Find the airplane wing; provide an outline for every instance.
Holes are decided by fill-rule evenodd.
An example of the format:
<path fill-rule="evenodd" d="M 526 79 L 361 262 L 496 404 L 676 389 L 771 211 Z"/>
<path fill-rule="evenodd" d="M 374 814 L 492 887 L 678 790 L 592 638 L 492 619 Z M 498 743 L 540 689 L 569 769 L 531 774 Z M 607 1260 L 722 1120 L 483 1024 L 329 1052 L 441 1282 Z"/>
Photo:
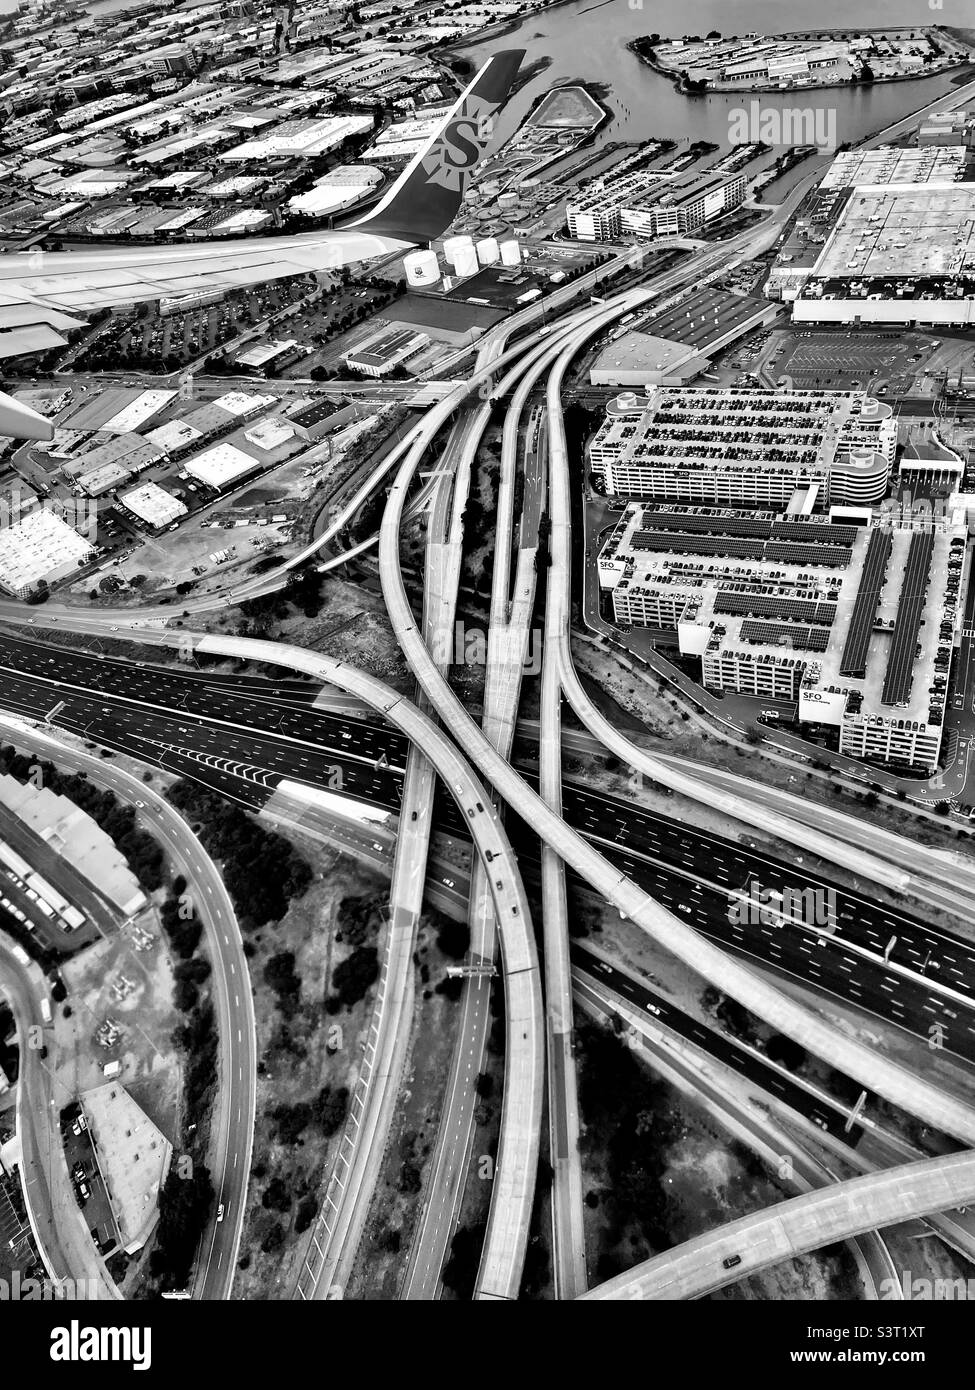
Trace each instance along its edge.
<path fill-rule="evenodd" d="M 26 440 L 49 441 L 54 438 L 54 425 L 52 421 L 0 391 L 0 436 L 7 436 Z"/>
<path fill-rule="evenodd" d="M 507 98 L 525 50 L 509 50 L 490 57 L 455 104 L 441 127 L 437 130 L 374 210 L 350 226 L 414 243 L 427 242 L 440 236 L 454 219 L 473 170 L 493 136 L 496 116 Z"/>
<path fill-rule="evenodd" d="M 18 323 L 44 324 L 53 312 L 79 315 L 122 304 L 215 289 L 235 290 L 244 286 L 376 258 L 432 240 L 446 230 L 458 210 L 469 175 L 493 135 L 494 118 L 509 92 L 523 53 L 514 51 L 493 55 L 482 66 L 435 133 L 374 209 L 350 225 L 332 230 L 275 237 L 194 239 L 183 243 L 117 247 L 101 250 L 0 255 L 0 357 L 4 356 L 3 330 L 8 317 Z"/>
<path fill-rule="evenodd" d="M 512 49 L 489 57 L 434 133 L 373 210 L 349 225 L 325 232 L 265 238 L 197 240 L 185 243 L 85 252 L 42 252 L 0 255 L 0 357 L 19 354 L 15 348 L 5 349 L 6 327 L 25 325 L 52 327 L 67 314 L 80 315 L 123 304 L 214 289 L 232 290 L 272 280 L 373 259 L 439 238 L 454 219 L 473 170 L 493 136 L 495 117 L 509 94 L 524 52 Z M 53 423 L 0 393 L 0 434 L 40 440 L 53 438 Z"/>

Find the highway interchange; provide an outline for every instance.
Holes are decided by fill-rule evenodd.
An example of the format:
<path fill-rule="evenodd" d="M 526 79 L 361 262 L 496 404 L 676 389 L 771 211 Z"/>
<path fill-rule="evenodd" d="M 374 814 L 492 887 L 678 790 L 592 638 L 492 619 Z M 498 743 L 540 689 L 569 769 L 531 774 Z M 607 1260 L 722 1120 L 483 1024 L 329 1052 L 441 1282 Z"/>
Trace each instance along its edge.
<path fill-rule="evenodd" d="M 568 645 L 569 524 L 559 385 L 567 364 L 600 329 L 652 294 L 696 281 L 734 255 L 754 254 L 770 241 L 806 190 L 802 186 L 767 222 L 720 247 L 696 252 L 652 283 L 568 317 L 539 348 L 505 345 L 515 322 L 484 351 L 470 379 L 430 406 L 421 423 L 385 461 L 380 477 L 396 466 L 380 534 L 380 577 L 393 628 L 418 686 L 415 703 L 357 671 L 295 647 L 161 630 L 171 612 L 81 614 L 58 607 L 34 615 L 6 602 L 0 612 L 9 621 L 79 628 L 135 640 L 275 664 L 313 678 L 264 681 L 57 650 L 31 638 L 2 638 L 3 707 L 25 718 L 50 720 L 84 739 L 202 782 L 257 810 L 286 782 L 324 790 L 339 773 L 342 795 L 408 812 L 393 870 L 393 911 L 402 910 L 401 964 L 385 959 L 397 1008 L 377 1029 L 377 1053 L 390 1048 L 387 1096 L 394 1091 L 409 1012 L 407 946 L 419 915 L 431 829 L 472 834 L 501 928 L 509 1043 L 500 1152 L 477 1297 L 516 1298 L 533 1196 L 541 1111 L 542 1015 L 529 909 L 518 867 L 531 837 L 540 837 L 546 862 L 561 875 L 564 865 L 700 973 L 876 1093 L 968 1144 L 975 1140 L 975 1118 L 966 1105 L 848 1039 L 766 982 L 791 977 L 927 1040 L 936 1024 L 945 1049 L 964 1061 L 974 1060 L 972 1016 L 975 953 L 964 940 L 830 882 L 828 877 L 736 841 L 703 834 L 666 817 L 548 776 L 544 800 L 511 768 L 501 731 L 517 717 L 517 698 L 500 699 L 496 737 L 486 737 L 456 698 L 432 649 L 440 615 L 456 605 L 465 470 L 485 416 L 468 398 L 500 399 L 535 365 L 548 371 L 547 449 L 533 445 L 530 474 L 537 484 L 547 471 L 552 529 L 545 653 L 556 682 L 542 712 L 543 781 L 562 740 L 556 727 L 563 689 L 590 734 L 671 786 L 707 798 L 598 720 L 576 678 Z M 421 463 L 440 426 L 459 410 L 447 480 L 431 489 L 431 531 L 441 571 L 421 631 L 403 584 L 398 536 Z M 736 805 L 739 821 L 897 890 L 908 880 L 870 847 L 854 847 L 728 793 L 713 792 L 714 804 Z M 340 1249 L 314 1273 L 310 1296 L 331 1296 L 333 1268 L 349 1267 L 388 1121 L 381 1095 L 368 1134 L 354 1139 Z M 734 892 L 806 886 L 835 894 L 835 920 L 818 926 L 728 919 Z M 922 1173 L 915 1205 L 929 1213 L 975 1191 L 975 1177 L 962 1161 Z M 230 1222 L 221 1248 L 206 1258 L 204 1297 L 228 1296 L 240 1230 Z M 501 621 L 511 621 L 513 592 L 501 608 L 492 600 L 491 638 L 500 654 L 493 678 L 510 689 L 524 649 L 500 638 Z M 544 928 L 547 959 L 568 943 L 566 898 L 557 890 Z M 330 712 L 321 681 L 370 707 L 383 721 Z M 569 1196 L 557 1221 L 571 1266 L 573 1202 Z M 228 1091 L 239 1100 L 254 1059 L 243 1057 Z M 327 532 L 335 536 L 363 499 L 357 493 Z M 549 1106 L 566 1104 L 560 1081 L 549 1074 Z M 509 806 L 506 834 L 486 786 Z M 208 873 L 192 849 L 182 844 L 194 874 Z M 447 783 L 451 797 L 433 797 L 435 773 Z M 241 1215 L 249 1160 L 237 1180 Z M 457 1189 L 455 1160 L 441 1180 Z M 869 1192 L 898 1189 L 896 1175 Z M 429 1212 L 442 1194 L 436 1185 L 426 1197 Z M 433 1247 L 439 1260 L 447 1242 L 439 1233 Z M 451 1143 L 463 1153 L 463 1123 Z M 454 1085 L 447 1111 L 462 1102 Z M 188 602 L 188 613 L 214 601 Z"/>

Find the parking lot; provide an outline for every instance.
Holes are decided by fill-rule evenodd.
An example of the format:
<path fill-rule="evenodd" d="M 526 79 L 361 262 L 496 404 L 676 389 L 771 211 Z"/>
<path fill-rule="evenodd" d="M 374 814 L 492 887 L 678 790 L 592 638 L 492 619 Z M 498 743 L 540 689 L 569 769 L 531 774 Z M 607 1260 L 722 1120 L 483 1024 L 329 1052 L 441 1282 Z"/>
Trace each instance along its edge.
<path fill-rule="evenodd" d="M 65 1158 L 71 1178 L 76 1200 L 81 1210 L 97 1250 L 104 1255 L 115 1249 L 117 1244 L 115 1225 L 107 1192 L 99 1174 L 94 1147 L 81 1108 L 76 1101 L 61 1111 L 60 1119 Z"/>
<path fill-rule="evenodd" d="M 794 332 L 787 330 L 776 335 L 773 351 L 766 360 L 773 377 L 788 376 L 797 390 L 824 387 L 840 390 L 877 389 L 880 395 L 897 388 L 906 389 L 930 348 L 929 342 L 919 335 L 886 333 L 852 335 L 846 332 Z"/>

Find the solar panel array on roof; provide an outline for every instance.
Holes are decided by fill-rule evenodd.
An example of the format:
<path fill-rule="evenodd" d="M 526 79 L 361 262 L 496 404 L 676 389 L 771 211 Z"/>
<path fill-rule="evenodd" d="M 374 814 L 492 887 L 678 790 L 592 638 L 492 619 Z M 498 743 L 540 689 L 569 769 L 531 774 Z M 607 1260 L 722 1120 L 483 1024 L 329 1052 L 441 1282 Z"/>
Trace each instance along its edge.
<path fill-rule="evenodd" d="M 852 557 L 852 549 L 844 546 L 812 545 L 779 540 L 771 540 L 764 546 L 764 558 L 769 561 L 779 561 L 788 564 L 836 567 L 848 567 Z"/>
<path fill-rule="evenodd" d="M 771 533 L 774 538 L 827 544 L 854 545 L 860 528 L 850 525 L 839 525 L 826 522 L 817 522 L 806 519 L 793 521 L 786 519 L 781 519 L 774 522 Z"/>
<path fill-rule="evenodd" d="M 934 546 L 934 534 L 931 530 L 912 534 L 898 607 L 893 640 L 887 664 L 881 702 L 886 705 L 901 705 L 906 703 L 910 694 L 917 636 L 929 580 L 931 560 Z"/>
<path fill-rule="evenodd" d="M 863 679 L 866 672 L 866 658 L 892 543 L 890 531 L 874 529 L 871 535 L 839 670 L 841 676 Z"/>
<path fill-rule="evenodd" d="M 828 628 L 812 627 L 801 624 L 778 623 L 749 619 L 745 619 L 740 626 L 741 640 L 769 645 L 788 645 L 797 650 L 826 651 L 831 635 Z"/>
<path fill-rule="evenodd" d="M 734 537 L 720 537 L 705 535 L 691 535 L 675 532 L 657 532 L 640 530 L 633 533 L 631 543 L 636 550 L 677 553 L 700 554 L 762 560 L 765 546 L 763 541 Z"/>
<path fill-rule="evenodd" d="M 767 538 L 773 533 L 773 519 L 712 515 L 666 511 L 655 511 L 645 510 L 643 514 L 644 528 L 651 529 L 734 536 Z"/>
<path fill-rule="evenodd" d="M 717 593 L 713 607 L 716 613 L 747 614 L 765 617 L 777 617 L 820 624 L 831 625 L 836 618 L 836 602 L 790 598 L 753 592 L 726 591 Z"/>

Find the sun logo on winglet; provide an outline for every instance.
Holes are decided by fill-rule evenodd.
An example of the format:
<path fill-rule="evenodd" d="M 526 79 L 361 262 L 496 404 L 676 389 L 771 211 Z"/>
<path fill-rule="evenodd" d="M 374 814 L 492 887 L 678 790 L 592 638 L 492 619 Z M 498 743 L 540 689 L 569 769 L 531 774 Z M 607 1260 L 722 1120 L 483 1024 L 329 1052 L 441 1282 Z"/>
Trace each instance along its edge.
<path fill-rule="evenodd" d="M 492 138 L 498 104 L 474 95 L 465 98 L 422 161 L 422 165 L 431 182 L 454 192 L 463 191 L 487 141 Z"/>

